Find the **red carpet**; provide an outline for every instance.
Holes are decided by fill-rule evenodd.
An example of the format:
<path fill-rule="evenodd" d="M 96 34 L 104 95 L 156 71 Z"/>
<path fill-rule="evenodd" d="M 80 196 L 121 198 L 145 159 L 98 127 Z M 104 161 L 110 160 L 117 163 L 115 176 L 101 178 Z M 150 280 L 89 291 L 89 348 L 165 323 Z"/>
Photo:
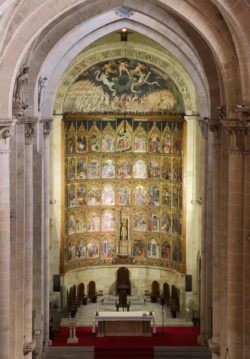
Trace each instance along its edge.
<path fill-rule="evenodd" d="M 79 342 L 76 344 L 67 344 L 67 338 L 70 330 L 66 327 L 61 327 L 56 338 L 53 341 L 53 346 L 90 346 L 95 347 L 98 352 L 98 348 L 114 349 L 119 348 L 119 350 L 140 349 L 153 349 L 154 346 L 198 346 L 197 338 L 200 332 L 199 327 L 168 327 L 162 328 L 158 327 L 155 334 L 151 337 L 144 337 L 140 336 L 134 337 L 131 336 L 127 337 L 124 336 L 120 337 L 96 337 L 92 332 L 92 327 L 78 327 L 76 332 Z"/>

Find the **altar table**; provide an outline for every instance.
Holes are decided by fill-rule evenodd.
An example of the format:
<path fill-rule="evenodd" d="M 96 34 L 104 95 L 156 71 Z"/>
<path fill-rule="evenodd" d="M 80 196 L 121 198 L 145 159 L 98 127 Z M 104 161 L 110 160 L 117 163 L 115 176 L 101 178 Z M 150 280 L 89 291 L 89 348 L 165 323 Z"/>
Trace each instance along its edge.
<path fill-rule="evenodd" d="M 99 312 L 95 314 L 93 321 L 93 333 L 95 333 L 99 336 L 151 336 L 155 331 L 154 313 L 146 311 L 135 311 L 133 312 Z"/>

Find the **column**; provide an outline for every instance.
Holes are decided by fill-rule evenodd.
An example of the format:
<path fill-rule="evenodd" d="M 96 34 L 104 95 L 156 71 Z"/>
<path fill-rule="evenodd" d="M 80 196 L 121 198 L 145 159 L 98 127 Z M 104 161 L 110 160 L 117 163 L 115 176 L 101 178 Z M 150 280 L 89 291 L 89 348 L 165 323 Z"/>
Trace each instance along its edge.
<path fill-rule="evenodd" d="M 24 295 L 24 315 L 25 319 L 24 328 L 24 353 L 27 359 L 32 359 L 32 350 L 34 349 L 33 336 L 33 322 L 32 318 L 33 308 L 33 141 L 37 119 L 27 119 L 23 121 L 24 125 L 25 143 L 25 270 L 24 274 L 25 278 L 24 285 L 25 290 Z"/>
<path fill-rule="evenodd" d="M 245 269 L 248 264 L 246 263 L 247 247 L 245 246 L 244 229 L 244 194 L 245 190 L 244 185 L 244 179 L 245 171 L 244 160 L 245 138 L 248 131 L 247 125 L 238 120 L 232 120 L 228 121 L 223 121 L 223 127 L 228 136 L 228 236 L 227 259 L 227 275 L 228 295 L 227 306 L 228 310 L 227 317 L 227 348 L 230 359 L 248 358 L 249 352 L 244 354 L 244 341 L 246 328 L 244 315 L 245 313 L 246 303 L 244 295 L 246 286 L 247 279 Z"/>
<path fill-rule="evenodd" d="M 12 136 L 14 132 L 14 128 L 16 120 L 10 119 L 0 119 L 0 161 L 1 165 L 0 174 L 0 249 L 1 247 L 0 256 L 0 286 L 1 290 L 0 305 L 0 345 L 1 359 L 9 359 L 10 355 L 10 172 L 9 149 L 10 136 Z"/>
<path fill-rule="evenodd" d="M 49 337 L 49 327 L 50 315 L 49 311 L 50 295 L 50 273 L 49 266 L 50 268 L 49 255 L 50 217 L 50 182 L 50 165 L 49 154 L 50 150 L 49 141 L 49 135 L 51 131 L 52 125 L 52 118 L 47 120 L 43 120 L 44 147 L 43 149 L 44 161 L 44 344 L 45 348 L 50 342 Z"/>
<path fill-rule="evenodd" d="M 202 345 L 206 345 L 211 335 L 211 293 L 212 289 L 211 280 L 211 262 L 212 258 L 211 251 L 211 219 L 209 215 L 211 208 L 211 195 L 210 197 L 212 183 L 209 169 L 210 161 L 209 163 L 210 152 L 208 149 L 208 126 L 209 118 L 204 118 L 199 121 L 202 136 L 201 143 L 201 152 L 203 155 L 200 160 L 201 172 L 201 195 L 203 207 L 202 208 L 201 219 L 202 223 L 201 238 L 201 257 L 200 280 L 200 309 L 201 331 L 199 340 Z"/>
<path fill-rule="evenodd" d="M 208 342 L 213 354 L 213 358 L 217 359 L 220 352 L 220 293 L 221 295 L 220 288 L 220 173 L 221 163 L 220 159 L 221 153 L 221 127 L 219 121 L 215 120 L 209 120 L 209 127 L 213 134 L 212 157 L 211 169 L 212 171 L 212 241 L 212 339 Z"/>

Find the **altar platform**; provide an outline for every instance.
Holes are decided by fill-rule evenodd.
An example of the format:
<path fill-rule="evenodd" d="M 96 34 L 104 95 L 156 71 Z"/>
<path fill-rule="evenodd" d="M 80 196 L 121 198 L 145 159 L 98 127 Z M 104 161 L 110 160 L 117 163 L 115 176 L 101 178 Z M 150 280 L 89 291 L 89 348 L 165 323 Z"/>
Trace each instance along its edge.
<path fill-rule="evenodd" d="M 93 327 L 92 332 L 97 334 L 97 336 L 150 336 L 156 332 L 155 324 L 154 319 L 154 313 L 146 311 L 120 312 L 109 312 L 96 312 L 93 319 Z"/>

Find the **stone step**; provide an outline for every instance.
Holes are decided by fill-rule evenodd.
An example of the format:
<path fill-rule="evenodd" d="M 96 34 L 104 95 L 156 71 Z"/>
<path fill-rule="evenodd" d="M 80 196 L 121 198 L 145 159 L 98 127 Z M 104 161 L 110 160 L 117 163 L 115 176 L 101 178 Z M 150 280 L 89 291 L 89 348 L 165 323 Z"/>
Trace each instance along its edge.
<path fill-rule="evenodd" d="M 156 359 L 211 359 L 211 353 L 208 348 L 200 347 L 154 347 L 154 353 L 153 358 Z M 50 347 L 45 350 L 43 357 L 43 359 L 95 359 L 95 349 L 91 347 Z M 142 349 L 138 350 L 129 349 L 123 350 L 112 348 L 105 348 L 103 349 L 98 349 L 96 352 L 96 358 L 101 359 L 111 359 L 124 358 L 137 359 L 141 358 L 146 359 L 150 357 L 146 350 Z"/>
<path fill-rule="evenodd" d="M 211 359 L 212 357 L 211 353 L 208 348 L 202 347 L 155 347 L 154 350 L 154 359 L 191 359 L 195 358 L 200 359 Z"/>
<path fill-rule="evenodd" d="M 94 348 L 92 347 L 49 347 L 48 349 L 47 347 L 43 354 L 43 359 L 94 359 Z"/>

